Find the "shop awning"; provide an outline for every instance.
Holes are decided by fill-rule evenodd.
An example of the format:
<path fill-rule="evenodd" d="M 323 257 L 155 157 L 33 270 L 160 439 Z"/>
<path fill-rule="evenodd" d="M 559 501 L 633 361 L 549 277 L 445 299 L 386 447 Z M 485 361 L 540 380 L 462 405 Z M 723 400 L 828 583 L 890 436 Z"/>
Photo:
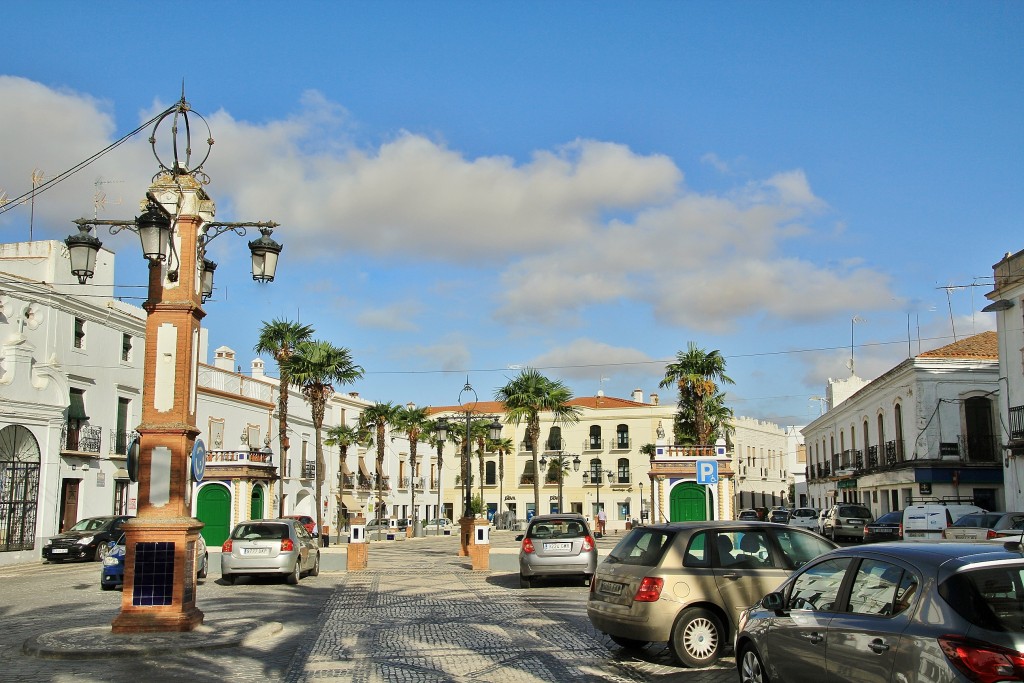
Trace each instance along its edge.
<path fill-rule="evenodd" d="M 360 457 L 358 463 L 359 470 L 360 474 L 367 478 L 371 476 L 366 466 L 365 461 L 362 457 Z"/>
<path fill-rule="evenodd" d="M 341 465 L 342 469 L 342 474 L 345 476 L 351 476 L 352 474 L 351 470 L 348 467 L 346 462 L 342 461 Z"/>
<path fill-rule="evenodd" d="M 342 494 L 341 504 L 347 511 L 350 514 L 361 512 L 363 507 L 353 496 L 346 494 Z"/>
<path fill-rule="evenodd" d="M 74 420 L 83 421 L 89 419 L 84 408 L 84 394 L 73 390 L 70 394 L 70 401 L 68 411 L 68 420 Z"/>

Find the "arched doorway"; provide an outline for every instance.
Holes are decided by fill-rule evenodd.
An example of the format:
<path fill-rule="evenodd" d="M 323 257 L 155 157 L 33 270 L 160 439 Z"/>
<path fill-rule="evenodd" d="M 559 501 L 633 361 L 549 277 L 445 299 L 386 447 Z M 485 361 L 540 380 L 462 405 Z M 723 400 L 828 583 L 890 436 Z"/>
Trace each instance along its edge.
<path fill-rule="evenodd" d="M 692 482 L 683 482 L 673 487 L 670 494 L 670 521 L 702 521 L 707 519 L 707 491 L 705 486 Z"/>
<path fill-rule="evenodd" d="M 37 441 L 30 430 L 20 425 L 8 425 L 0 430 L 0 552 L 28 550 L 34 549 L 40 469 L 40 449 Z"/>
<path fill-rule="evenodd" d="M 265 517 L 264 506 L 264 487 L 257 485 L 253 485 L 251 493 L 250 518 L 255 519 L 261 519 Z"/>
<path fill-rule="evenodd" d="M 231 507 L 231 498 L 229 490 L 225 486 L 218 484 L 208 484 L 199 489 L 197 497 L 197 506 L 196 518 L 205 525 L 201 532 L 208 546 L 221 546 L 229 536 L 231 519 L 230 511 Z"/>

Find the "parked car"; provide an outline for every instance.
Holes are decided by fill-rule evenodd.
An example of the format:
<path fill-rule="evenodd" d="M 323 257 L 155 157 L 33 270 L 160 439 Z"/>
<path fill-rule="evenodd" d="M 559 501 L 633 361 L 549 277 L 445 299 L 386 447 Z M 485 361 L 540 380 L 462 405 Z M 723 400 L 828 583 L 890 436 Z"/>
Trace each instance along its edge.
<path fill-rule="evenodd" d="M 740 612 L 784 581 L 791 573 L 837 545 L 807 530 L 758 522 L 732 522 L 713 521 L 658 524 L 629 530 L 597 568 L 587 605 L 588 616 L 593 625 L 622 647 L 641 647 L 651 642 L 667 642 L 675 658 L 685 665 L 699 667 L 715 662 L 732 638 Z"/>
<path fill-rule="evenodd" d="M 788 524 L 790 520 L 790 511 L 785 509 L 778 508 L 776 509 L 772 509 L 769 513 L 769 517 L 767 521 L 780 524 Z"/>
<path fill-rule="evenodd" d="M 852 503 L 841 503 L 831 507 L 825 517 L 823 523 L 822 534 L 834 541 L 839 538 L 849 538 L 862 541 L 865 526 L 873 520 L 873 516 L 868 508 L 864 505 Z"/>
<path fill-rule="evenodd" d="M 446 518 L 441 518 L 429 520 L 425 526 L 425 530 L 430 530 L 439 533 L 452 528 L 452 524 L 450 520 Z"/>
<path fill-rule="evenodd" d="M 864 527 L 863 536 L 863 541 L 866 543 L 872 542 L 899 541 L 903 539 L 903 511 L 898 510 L 886 513 Z"/>
<path fill-rule="evenodd" d="M 521 541 L 519 556 L 520 587 L 529 589 L 537 578 L 556 576 L 578 576 L 586 586 L 590 582 L 597 567 L 597 549 L 595 540 L 584 517 L 576 514 L 550 514 L 533 516 L 524 534 L 517 535 L 516 540 Z"/>
<path fill-rule="evenodd" d="M 751 508 L 741 510 L 737 518 L 738 520 L 747 521 L 760 521 L 761 518 L 757 510 Z"/>
<path fill-rule="evenodd" d="M 297 584 L 303 575 L 318 576 L 320 561 L 319 544 L 306 530 L 304 525 L 295 519 L 262 519 L 244 521 L 235 526 L 229 538 L 221 547 L 221 576 L 228 583 L 234 583 L 238 577 L 249 575 L 281 575 L 292 585 Z"/>
<path fill-rule="evenodd" d="M 943 530 L 950 526 L 966 514 L 987 512 L 982 508 L 974 505 L 955 502 L 943 502 L 939 501 L 908 506 L 904 511 L 904 537 L 908 539 L 919 539 L 937 540 L 941 539 Z"/>
<path fill-rule="evenodd" d="M 993 539 L 999 537 L 1018 537 L 1024 542 L 1024 512 L 988 512 L 986 513 L 970 513 L 961 517 L 950 526 L 942 530 L 942 538 L 947 539 L 971 541 Z"/>
<path fill-rule="evenodd" d="M 102 590 L 112 590 L 123 585 L 126 549 L 125 536 L 123 532 L 118 540 L 108 542 L 109 550 L 102 561 L 100 584 Z M 208 548 L 201 533 L 195 546 L 195 566 L 197 579 L 205 579 L 208 575 Z"/>
<path fill-rule="evenodd" d="M 801 507 L 793 510 L 790 516 L 789 523 L 792 526 L 818 531 L 818 526 L 817 521 L 819 512 L 816 508 L 810 507 Z"/>
<path fill-rule="evenodd" d="M 285 515 L 283 519 L 294 519 L 299 521 L 310 535 L 316 537 L 316 521 L 314 517 L 307 515 Z"/>
<path fill-rule="evenodd" d="M 830 508 L 823 508 L 819 513 L 817 521 L 817 530 L 820 535 L 824 535 L 824 522 L 829 513 Z"/>
<path fill-rule="evenodd" d="M 932 543 L 889 543 L 839 549 L 814 560 L 742 614 L 735 646 L 737 667 L 742 683 L 842 680 L 851 681 L 913 681 L 919 683 L 955 683 L 1024 680 L 1024 554 L 1019 543 Z"/>
<path fill-rule="evenodd" d="M 94 517 L 80 520 L 68 530 L 49 539 L 42 548 L 42 559 L 57 563 L 66 560 L 102 560 L 109 550 L 108 542 L 117 539 L 121 536 L 123 523 L 133 517 L 121 515 Z"/>

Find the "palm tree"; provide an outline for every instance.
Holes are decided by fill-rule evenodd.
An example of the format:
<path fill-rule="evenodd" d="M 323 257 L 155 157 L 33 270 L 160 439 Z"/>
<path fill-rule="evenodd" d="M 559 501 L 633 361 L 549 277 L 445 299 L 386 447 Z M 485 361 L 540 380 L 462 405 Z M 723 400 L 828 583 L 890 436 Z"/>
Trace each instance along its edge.
<path fill-rule="evenodd" d="M 270 354 L 278 364 L 279 378 L 278 409 L 278 428 L 280 463 L 280 478 L 282 482 L 286 472 L 289 441 L 287 434 L 288 392 L 290 382 L 287 366 L 287 361 L 297 344 L 310 338 L 313 333 L 313 327 L 295 322 L 275 319 L 270 323 L 264 322 L 253 351 L 258 354 Z M 283 491 L 279 491 L 279 515 L 284 516 L 284 498 Z"/>
<path fill-rule="evenodd" d="M 442 481 L 443 459 L 443 452 L 445 441 L 439 438 L 439 431 L 437 427 L 437 420 L 429 421 L 428 434 L 428 443 L 432 446 L 436 448 L 437 458 L 437 506 L 436 519 L 444 518 L 443 507 L 443 488 Z M 437 532 L 440 536 L 441 530 L 439 525 Z"/>
<path fill-rule="evenodd" d="M 424 439 L 431 423 L 427 418 L 428 412 L 426 408 L 417 408 L 412 403 L 404 407 L 399 408 L 395 417 L 395 427 L 404 433 L 408 437 L 410 448 L 411 510 L 412 508 L 411 523 L 414 535 L 418 532 L 417 525 L 419 518 L 416 501 L 417 468 L 418 464 L 417 443 Z"/>
<path fill-rule="evenodd" d="M 658 386 L 665 388 L 676 386 L 679 392 L 679 412 L 676 423 L 676 441 L 682 443 L 709 444 L 714 431 L 708 416 L 709 408 L 719 393 L 719 383 L 730 384 L 735 382 L 725 374 L 725 361 L 718 350 L 708 352 L 699 348 L 691 340 L 686 351 L 677 352 L 675 361 L 666 366 L 666 374 Z"/>
<path fill-rule="evenodd" d="M 484 502 L 485 464 L 484 456 L 485 454 L 485 447 L 489 437 L 490 421 L 486 420 L 474 420 L 471 424 L 471 437 L 476 443 L 477 447 L 480 500 Z"/>
<path fill-rule="evenodd" d="M 291 381 L 299 387 L 306 401 L 310 405 L 315 437 L 316 465 L 316 515 L 318 532 L 322 532 L 322 490 L 326 465 L 323 454 L 323 441 L 321 432 L 327 402 L 334 393 L 336 384 L 350 384 L 363 376 L 363 369 L 353 362 L 349 349 L 335 346 L 327 341 L 302 341 L 294 349 L 286 364 Z"/>
<path fill-rule="evenodd" d="M 512 438 L 501 438 L 496 440 L 491 440 L 489 447 L 491 451 L 496 453 L 498 457 L 499 504 L 499 511 L 503 516 L 505 511 L 500 509 L 504 500 L 503 491 L 504 467 L 504 457 L 513 452 L 515 446 Z"/>
<path fill-rule="evenodd" d="M 329 427 L 325 433 L 324 444 L 328 446 L 339 446 L 338 497 L 339 528 L 343 496 L 342 492 L 345 487 L 344 472 L 347 459 L 348 447 L 360 443 L 361 435 L 356 427 L 342 424 Z"/>
<path fill-rule="evenodd" d="M 495 392 L 495 399 L 504 403 L 506 417 L 506 421 L 517 426 L 526 423 L 526 439 L 531 448 L 534 475 L 534 506 L 535 514 L 540 514 L 540 471 L 538 453 L 540 429 L 540 412 L 552 413 L 553 424 L 574 424 L 579 421 L 581 410 L 568 404 L 574 395 L 561 381 L 548 378 L 534 368 L 525 368 L 504 386 Z"/>
<path fill-rule="evenodd" d="M 385 455 L 385 438 L 387 426 L 395 424 L 398 412 L 401 408 L 390 402 L 374 404 L 363 411 L 360 417 L 360 427 L 367 435 L 367 445 L 375 444 L 377 453 L 376 464 L 376 473 L 377 493 L 374 516 L 378 520 L 383 519 L 380 512 L 383 508 L 383 490 L 384 480 L 383 467 Z"/>

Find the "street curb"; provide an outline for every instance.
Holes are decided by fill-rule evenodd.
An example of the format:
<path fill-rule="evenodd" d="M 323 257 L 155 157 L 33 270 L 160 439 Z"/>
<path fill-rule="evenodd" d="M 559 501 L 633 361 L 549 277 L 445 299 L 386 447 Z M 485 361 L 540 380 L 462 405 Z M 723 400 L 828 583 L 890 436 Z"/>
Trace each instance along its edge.
<path fill-rule="evenodd" d="M 261 623 L 255 619 L 208 620 L 192 631 L 118 634 L 112 633 L 110 626 L 97 626 L 73 628 L 40 634 L 26 640 L 22 649 L 25 654 L 48 659 L 83 659 L 127 658 L 142 655 L 168 654 L 185 650 L 200 650 L 235 647 L 277 636 L 284 628 L 280 622 Z"/>

